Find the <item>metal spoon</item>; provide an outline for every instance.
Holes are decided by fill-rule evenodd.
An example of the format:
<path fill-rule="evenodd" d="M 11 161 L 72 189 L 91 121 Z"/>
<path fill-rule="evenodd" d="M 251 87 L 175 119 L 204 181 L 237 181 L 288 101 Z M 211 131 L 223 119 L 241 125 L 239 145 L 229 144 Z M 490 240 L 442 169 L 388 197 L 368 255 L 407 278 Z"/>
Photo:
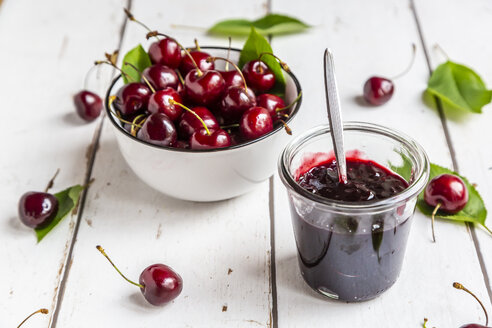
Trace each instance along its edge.
<path fill-rule="evenodd" d="M 347 183 L 346 161 L 343 143 L 343 128 L 340 105 L 338 90 L 335 76 L 333 54 L 329 49 L 326 49 L 324 56 L 325 82 L 325 89 L 328 114 L 330 125 L 330 130 L 332 137 L 333 145 L 335 153 L 337 169 L 338 171 L 339 181 L 344 184 Z"/>

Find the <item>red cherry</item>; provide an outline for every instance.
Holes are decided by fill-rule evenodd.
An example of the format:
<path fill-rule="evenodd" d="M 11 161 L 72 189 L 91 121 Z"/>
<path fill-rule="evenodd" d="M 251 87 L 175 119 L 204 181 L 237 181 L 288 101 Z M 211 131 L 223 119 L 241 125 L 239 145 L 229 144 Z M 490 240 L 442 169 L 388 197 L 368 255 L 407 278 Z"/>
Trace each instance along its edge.
<path fill-rule="evenodd" d="M 489 328 L 491 327 L 483 326 L 485 325 L 475 324 L 467 324 L 463 325 L 459 328 Z"/>
<path fill-rule="evenodd" d="M 175 71 L 169 67 L 158 64 L 155 64 L 145 69 L 142 74 L 151 84 L 156 90 L 160 90 L 169 87 L 174 88 L 172 89 L 177 89 L 180 82 L 178 77 Z M 142 77 L 142 83 L 146 82 Z"/>
<path fill-rule="evenodd" d="M 103 107 L 102 100 L 98 95 L 92 92 L 84 90 L 76 94 L 73 99 L 76 110 L 79 116 L 83 119 L 88 122 L 95 120 L 99 116 L 101 112 Z"/>
<path fill-rule="evenodd" d="M 141 83 L 136 82 L 132 82 L 125 85 L 120 88 L 117 93 L 116 98 L 113 103 L 120 112 L 125 117 L 144 111 L 146 107 L 151 94 L 151 90 L 145 85 Z"/>
<path fill-rule="evenodd" d="M 201 129 L 204 128 L 202 123 L 191 112 L 185 111 L 182 115 L 179 121 L 178 125 L 179 137 L 186 140 L 189 139 L 192 134 Z M 205 107 L 195 107 L 191 109 L 204 121 L 207 128 L 211 129 L 216 130 L 220 128 L 219 124 L 215 116 Z"/>
<path fill-rule="evenodd" d="M 225 89 L 229 89 L 228 88 L 233 86 L 244 87 L 244 83 L 241 76 L 238 71 L 234 70 L 230 70 L 232 71 L 219 71 L 219 72 L 222 76 L 224 78 L 225 84 Z"/>
<path fill-rule="evenodd" d="M 169 117 L 172 121 L 176 121 L 181 115 L 183 111 L 181 107 L 176 105 L 169 102 L 170 99 L 174 100 L 175 102 L 182 103 L 181 96 L 172 88 L 168 87 L 168 88 L 161 90 L 157 91 L 150 96 L 148 104 L 148 111 L 151 113 L 156 113 L 160 112 L 164 114 Z"/>
<path fill-rule="evenodd" d="M 257 138 L 268 133 L 273 130 L 273 122 L 271 117 L 267 109 L 260 107 L 252 107 L 245 112 L 242 117 L 240 121 L 240 132 L 242 137 L 247 140 L 252 140 Z"/>
<path fill-rule="evenodd" d="M 265 92 L 269 90 L 274 86 L 275 82 L 275 77 L 273 73 L 267 65 L 263 62 L 259 60 L 254 60 L 246 63 L 243 68 L 242 72 L 246 80 L 248 86 L 259 92 Z"/>
<path fill-rule="evenodd" d="M 175 299 L 181 293 L 183 286 L 183 281 L 180 275 L 175 272 L 172 268 L 163 264 L 153 264 L 143 270 L 138 281 L 143 287 L 141 291 L 146 300 L 151 304 L 156 306 L 165 304 Z"/>
<path fill-rule="evenodd" d="M 457 176 L 450 174 L 442 174 L 432 179 L 427 186 L 424 193 L 424 199 L 427 204 L 433 207 L 441 204 L 439 209 L 450 214 L 454 214 L 462 210 L 466 205 L 468 201 L 468 191 L 462 179 Z"/>
<path fill-rule="evenodd" d="M 162 113 L 154 113 L 149 116 L 145 121 L 142 126 L 137 133 L 137 138 L 159 146 L 168 146 L 175 143 L 177 138 L 177 134 L 176 129 L 173 123 L 168 116 Z"/>
<path fill-rule="evenodd" d="M 54 195 L 44 192 L 26 192 L 21 198 L 18 205 L 19 219 L 27 226 L 33 228 L 40 228 L 49 224 L 56 216 L 58 209 L 58 201 Z"/>
<path fill-rule="evenodd" d="M 204 72 L 200 75 L 196 69 L 192 69 L 186 76 L 185 81 L 185 93 L 187 98 L 193 103 L 206 106 L 217 102 L 220 98 L 224 91 L 225 83 L 220 73 L 214 70 L 211 70 Z"/>
<path fill-rule="evenodd" d="M 209 129 L 210 136 L 204 128 L 194 132 L 190 138 L 190 149 L 210 149 L 227 147 L 231 145 L 231 139 L 228 133 L 222 129 L 214 130 Z"/>
<path fill-rule="evenodd" d="M 172 146 L 176 148 L 185 149 L 190 149 L 190 145 L 188 141 L 181 140 L 177 140 Z"/>
<path fill-rule="evenodd" d="M 182 58 L 181 49 L 177 42 L 172 39 L 168 38 L 164 38 L 151 44 L 148 52 L 152 63 L 164 65 L 174 69 L 178 68 L 181 62 Z"/>
<path fill-rule="evenodd" d="M 206 52 L 198 51 L 189 51 L 199 69 L 204 72 L 209 70 L 213 70 L 215 66 L 213 61 L 208 61 L 206 60 L 212 56 Z M 185 55 L 182 60 L 179 69 L 182 75 L 186 76 L 191 70 L 197 68 L 189 56 Z"/>
<path fill-rule="evenodd" d="M 239 120 L 243 113 L 248 109 L 252 107 L 256 106 L 256 100 L 254 92 L 249 88 L 246 90 L 243 86 L 239 87 L 235 86 L 227 89 L 220 103 L 219 110 L 221 116 L 227 121 L 235 121 Z"/>
<path fill-rule="evenodd" d="M 283 99 L 275 95 L 271 94 L 262 94 L 258 96 L 257 97 L 257 106 L 262 107 L 268 110 L 268 111 L 272 117 L 273 118 L 277 117 L 277 109 L 285 107 L 285 103 Z"/>
<path fill-rule="evenodd" d="M 370 78 L 365 82 L 363 90 L 363 94 L 366 101 L 375 106 L 383 105 L 385 103 L 392 97 L 394 90 L 394 85 L 392 81 L 388 79 L 381 77 L 374 77 L 376 76 Z"/>

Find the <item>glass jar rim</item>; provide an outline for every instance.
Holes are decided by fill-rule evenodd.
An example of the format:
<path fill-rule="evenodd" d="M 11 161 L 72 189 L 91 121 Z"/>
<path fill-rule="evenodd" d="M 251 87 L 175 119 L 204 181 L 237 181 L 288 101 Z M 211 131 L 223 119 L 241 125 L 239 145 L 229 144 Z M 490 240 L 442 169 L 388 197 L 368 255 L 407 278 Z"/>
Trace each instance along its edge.
<path fill-rule="evenodd" d="M 278 163 L 278 168 L 280 177 L 285 186 L 300 195 L 322 206 L 327 207 L 331 210 L 344 212 L 351 211 L 357 212 L 376 211 L 383 211 L 389 208 L 395 207 L 395 204 L 401 204 L 418 195 L 423 190 L 427 183 L 429 175 L 429 161 L 426 153 L 422 146 L 412 138 L 405 134 L 395 130 L 377 124 L 362 122 L 353 121 L 349 122 L 345 122 L 343 126 L 344 131 L 358 131 L 376 134 L 395 140 L 404 146 L 414 157 L 418 165 L 418 170 L 413 181 L 405 190 L 393 196 L 386 199 L 362 202 L 355 202 L 351 203 L 347 202 L 329 199 L 310 192 L 299 185 L 292 176 L 289 169 L 289 164 L 291 156 L 308 141 L 315 137 L 330 133 L 330 128 L 328 124 L 316 126 L 304 132 L 289 142 L 280 155 Z"/>

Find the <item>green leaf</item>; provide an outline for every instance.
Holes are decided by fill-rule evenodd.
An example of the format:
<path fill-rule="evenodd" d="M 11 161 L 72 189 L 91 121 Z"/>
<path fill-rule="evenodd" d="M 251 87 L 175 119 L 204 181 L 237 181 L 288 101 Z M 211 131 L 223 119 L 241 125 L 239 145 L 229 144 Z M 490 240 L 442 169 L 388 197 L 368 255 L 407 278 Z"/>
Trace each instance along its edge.
<path fill-rule="evenodd" d="M 492 233 L 485 225 L 487 213 L 483 200 L 475 188 L 467 179 L 452 171 L 443 167 L 430 163 L 430 173 L 429 180 L 439 175 L 447 173 L 459 176 L 464 182 L 468 190 L 469 198 L 467 203 L 463 210 L 455 214 L 447 214 L 441 211 L 437 211 L 436 217 L 451 220 L 465 222 L 477 223 L 483 226 L 487 230 Z M 428 216 L 432 216 L 433 208 L 426 203 L 424 199 L 424 191 L 418 196 L 417 206 L 422 213 Z"/>
<path fill-rule="evenodd" d="M 246 41 L 240 54 L 239 62 L 238 66 L 242 68 L 246 62 L 253 60 L 258 59 L 260 54 L 265 52 L 270 53 L 274 53 L 269 43 L 266 38 L 256 32 L 255 28 L 252 27 L 248 38 Z M 274 92 L 278 94 L 285 94 L 285 77 L 283 76 L 282 69 L 280 65 L 277 60 L 273 57 L 268 55 L 264 55 L 261 59 L 272 71 L 274 74 L 276 79 L 276 83 L 271 92 Z"/>
<path fill-rule="evenodd" d="M 447 61 L 436 68 L 428 82 L 427 92 L 437 97 L 446 104 L 451 106 L 468 112 L 481 113 L 483 106 L 491 102 L 492 98 L 492 91 L 487 89 L 485 84 L 478 74 L 466 66 L 449 61 Z"/>
<path fill-rule="evenodd" d="M 58 199 L 58 211 L 55 217 L 51 223 L 47 226 L 42 228 L 34 229 L 37 237 L 39 243 L 59 222 L 66 217 L 68 213 L 72 211 L 78 204 L 79 197 L 84 187 L 80 185 L 76 185 L 59 192 L 53 195 Z"/>
<path fill-rule="evenodd" d="M 408 157 L 404 154 L 400 152 L 400 156 L 402 160 L 402 162 L 401 166 L 398 166 L 394 165 L 390 162 L 387 163 L 390 167 L 392 171 L 399 175 L 408 182 L 411 178 L 412 174 L 412 163 L 409 157 Z"/>
<path fill-rule="evenodd" d="M 262 35 L 278 35 L 296 33 L 304 31 L 310 27 L 310 26 L 295 18 L 288 16 L 276 14 L 269 14 L 259 19 L 254 21 L 243 19 L 236 19 L 224 20 L 217 23 L 208 30 L 208 33 L 213 34 L 219 34 L 229 36 L 233 35 L 242 36 L 247 36 L 250 32 L 252 26 Z"/>
<path fill-rule="evenodd" d="M 148 54 L 140 44 L 125 54 L 122 64 L 121 68 L 124 73 L 123 78 L 125 84 L 134 81 L 140 81 L 140 76 L 139 72 L 140 72 L 143 72 L 144 69 L 152 65 L 150 58 Z M 125 65 L 125 63 L 131 64 L 137 68 L 139 73 L 133 68 L 129 65 Z M 130 82 L 126 75 L 126 74 L 131 77 Z"/>

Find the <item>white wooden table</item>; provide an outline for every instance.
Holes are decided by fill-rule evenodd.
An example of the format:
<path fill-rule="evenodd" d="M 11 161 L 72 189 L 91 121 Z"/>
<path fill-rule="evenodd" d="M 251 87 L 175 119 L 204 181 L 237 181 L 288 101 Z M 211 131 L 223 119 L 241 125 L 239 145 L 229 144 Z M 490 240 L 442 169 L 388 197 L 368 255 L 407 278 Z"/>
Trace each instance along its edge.
<path fill-rule="evenodd" d="M 227 39 L 206 36 L 203 30 L 175 28 L 172 23 L 206 27 L 221 19 L 237 17 L 255 18 L 270 12 L 291 14 L 315 26 L 308 33 L 272 38 L 274 51 L 289 64 L 301 82 L 305 94 L 295 130 L 299 132 L 326 120 L 322 68 L 322 50 L 328 46 L 335 51 L 344 119 L 375 122 L 403 131 L 421 142 L 433 162 L 458 170 L 476 184 L 488 206 L 492 210 L 492 107 L 487 105 L 482 115 L 446 118 L 424 105 L 422 98 L 429 72 L 445 59 L 432 48 L 436 42 L 456 61 L 472 66 L 492 87 L 492 3 L 488 0 L 461 1 L 457 0 L 300 1 L 292 0 L 208 1 L 109 0 L 60 1 L 4 0 L 0 7 L 0 95 L 2 110 L 0 173 L 1 194 L 0 209 L 0 327 L 14 327 L 30 312 L 41 307 L 50 308 L 50 315 L 33 317 L 25 327 L 419 327 L 426 316 L 436 327 L 457 327 L 466 322 L 485 322 L 481 308 L 472 298 L 450 287 L 457 280 L 476 293 L 492 313 L 492 238 L 482 229 L 438 220 L 436 225 L 438 242 L 431 244 L 430 219 L 416 212 L 401 276 L 393 288 L 372 301 L 352 304 L 324 300 L 305 285 L 300 276 L 285 189 L 276 175 L 253 192 L 232 200 L 206 204 L 185 202 L 163 196 L 142 183 L 129 169 L 119 152 L 110 124 L 104 120 L 85 125 L 75 117 L 71 96 L 81 88 L 87 68 L 106 51 L 117 49 L 124 53 L 145 37 L 140 26 L 126 21 L 121 7 L 130 6 L 136 17 L 190 45 L 197 36 L 202 45 L 227 45 Z M 22 192 L 42 189 L 58 167 L 61 171 L 54 190 L 96 179 L 84 197 L 77 215 L 67 218 L 38 245 L 32 232 L 17 220 L 17 203 Z M 180 297 L 169 305 L 157 308 L 146 304 L 138 289 L 123 282 L 94 247 L 101 243 L 123 271 L 136 279 L 145 266 L 159 261 L 170 265 L 182 275 L 185 287 Z M 394 98 L 380 109 L 362 106 L 356 102 L 366 78 L 374 74 L 390 76 L 404 68 L 410 57 L 410 43 L 418 44 L 417 58 L 411 72 L 397 81 Z M 102 94 L 114 72 L 105 67 L 99 80 L 90 85 Z M 233 39 L 233 46 L 242 47 L 243 39 Z M 429 68 L 423 46 L 428 52 Z"/>

